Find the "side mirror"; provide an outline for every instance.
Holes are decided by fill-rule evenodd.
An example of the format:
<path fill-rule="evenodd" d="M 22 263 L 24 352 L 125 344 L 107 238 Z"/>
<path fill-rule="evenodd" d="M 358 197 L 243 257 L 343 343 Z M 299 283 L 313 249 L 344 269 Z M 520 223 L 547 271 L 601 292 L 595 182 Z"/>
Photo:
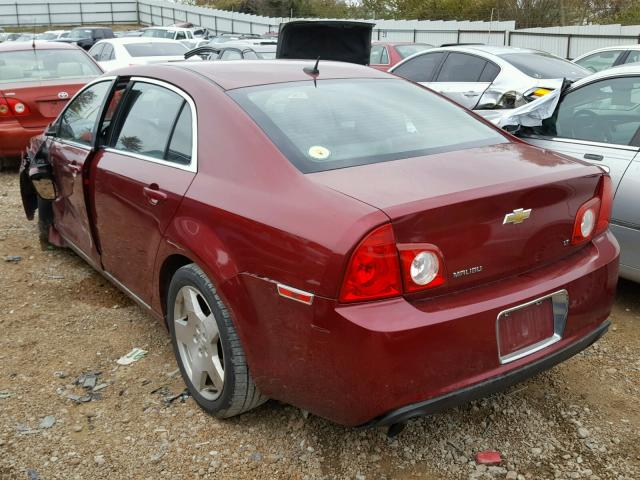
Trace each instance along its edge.
<path fill-rule="evenodd" d="M 55 137 L 57 134 L 57 126 L 55 122 L 53 122 L 45 129 L 44 134 L 47 137 Z"/>

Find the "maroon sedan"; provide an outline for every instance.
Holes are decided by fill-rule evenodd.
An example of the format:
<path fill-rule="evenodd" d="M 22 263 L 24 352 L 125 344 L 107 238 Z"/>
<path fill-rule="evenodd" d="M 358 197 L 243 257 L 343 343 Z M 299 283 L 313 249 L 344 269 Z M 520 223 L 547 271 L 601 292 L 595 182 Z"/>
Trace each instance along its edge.
<path fill-rule="evenodd" d="M 402 42 L 373 42 L 371 48 L 369 66 L 382 71 L 387 71 L 405 58 L 419 52 L 433 48 L 433 45 L 424 43 Z"/>
<path fill-rule="evenodd" d="M 180 371 L 197 404 L 220 418 L 240 414 L 273 397 L 345 425 L 391 425 L 496 391 L 561 362 L 595 342 L 607 329 L 618 275 L 618 245 L 607 228 L 611 207 L 611 179 L 599 168 L 524 144 L 427 89 L 371 68 L 343 63 L 307 61 L 256 61 L 252 62 L 205 62 L 137 67 L 111 72 L 79 92 L 48 131 L 46 142 L 23 171 L 42 195 L 54 199 L 49 239 L 70 247 L 169 328 Z M 28 213 L 33 216 L 28 183 L 24 183 Z M 48 167 L 54 180 L 55 191 L 46 191 Z"/>
<path fill-rule="evenodd" d="M 85 84 L 103 72 L 96 62 L 84 51 L 74 45 L 69 45 L 53 42 L 39 42 L 7 42 L 0 44 L 0 167 L 5 163 L 17 164 L 31 137 L 39 135 L 51 121 L 55 119 L 69 99 Z"/>

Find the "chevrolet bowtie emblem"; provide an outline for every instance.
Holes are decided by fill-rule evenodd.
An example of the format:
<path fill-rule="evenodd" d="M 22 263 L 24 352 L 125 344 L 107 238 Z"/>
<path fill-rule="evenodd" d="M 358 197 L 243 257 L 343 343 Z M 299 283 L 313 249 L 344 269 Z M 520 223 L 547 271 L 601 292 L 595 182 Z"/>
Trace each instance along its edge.
<path fill-rule="evenodd" d="M 532 209 L 525 210 L 521 208 L 519 208 L 510 213 L 506 214 L 504 218 L 503 224 L 511 223 L 514 224 L 519 224 L 523 222 L 530 217 Z"/>

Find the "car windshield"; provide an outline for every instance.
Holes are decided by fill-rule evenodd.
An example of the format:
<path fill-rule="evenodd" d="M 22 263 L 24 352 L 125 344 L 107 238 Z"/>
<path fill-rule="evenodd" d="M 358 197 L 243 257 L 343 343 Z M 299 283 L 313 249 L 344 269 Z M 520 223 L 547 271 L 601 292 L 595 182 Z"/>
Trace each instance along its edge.
<path fill-rule="evenodd" d="M 27 49 L 29 50 L 5 52 L 0 54 L 0 83 L 8 83 L 25 82 L 54 79 L 93 77 L 101 74 L 102 72 L 83 51 L 72 49 L 57 49 L 37 50 Z"/>
<path fill-rule="evenodd" d="M 426 50 L 434 46 L 427 44 L 407 44 L 405 45 L 397 45 L 395 48 L 401 58 L 405 58 L 416 53 Z"/>
<path fill-rule="evenodd" d="M 546 53 L 538 52 L 540 53 L 513 53 L 498 55 L 503 59 L 511 64 L 523 73 L 531 77 L 541 79 L 551 79 L 564 78 L 574 81 L 582 78 L 590 74 L 591 72 L 573 63 Z"/>
<path fill-rule="evenodd" d="M 178 42 L 174 43 L 170 42 L 154 42 L 152 43 L 137 43 L 124 45 L 124 47 L 131 57 L 137 57 L 171 56 L 178 56 L 182 57 L 189 49 L 183 44 Z"/>
<path fill-rule="evenodd" d="M 493 128 L 477 120 L 463 109 L 421 87 L 399 79 L 359 79 L 355 80 L 328 80 L 296 82 L 243 88 L 231 91 L 229 95 L 245 110 L 295 166 L 304 173 L 361 165 L 507 142 L 506 138 Z"/>
<path fill-rule="evenodd" d="M 69 34 L 68 38 L 73 39 L 78 39 L 91 38 L 91 30 L 81 29 L 73 29 Z"/>
<path fill-rule="evenodd" d="M 172 39 L 174 38 L 175 32 L 167 30 L 157 29 L 148 29 L 143 31 L 142 36 L 145 37 Z"/>

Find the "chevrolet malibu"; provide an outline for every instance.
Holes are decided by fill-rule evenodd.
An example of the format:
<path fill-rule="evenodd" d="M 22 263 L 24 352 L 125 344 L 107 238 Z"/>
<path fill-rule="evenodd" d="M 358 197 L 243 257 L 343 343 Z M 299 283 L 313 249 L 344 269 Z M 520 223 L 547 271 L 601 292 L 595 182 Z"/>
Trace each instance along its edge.
<path fill-rule="evenodd" d="M 277 61 L 205 62 L 137 67 L 114 71 L 81 90 L 46 132 L 45 140 L 23 165 L 23 196 L 28 217 L 38 208 L 51 242 L 68 246 L 168 327 L 181 374 L 196 402 L 213 416 L 230 417 L 250 410 L 272 397 L 345 425 L 395 425 L 504 388 L 567 359 L 597 340 L 607 329 L 617 280 L 619 247 L 608 229 L 612 197 L 610 178 L 601 168 L 527 145 L 431 91 L 383 72 L 343 62 Z"/>

